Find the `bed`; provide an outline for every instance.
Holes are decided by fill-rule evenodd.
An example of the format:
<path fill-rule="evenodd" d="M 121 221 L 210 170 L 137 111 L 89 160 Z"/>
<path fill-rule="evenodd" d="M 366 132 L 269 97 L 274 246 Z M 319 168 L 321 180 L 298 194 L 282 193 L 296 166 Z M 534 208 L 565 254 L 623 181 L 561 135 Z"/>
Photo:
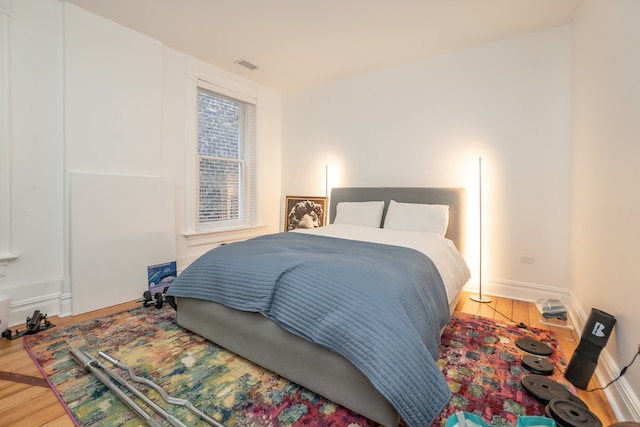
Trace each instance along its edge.
<path fill-rule="evenodd" d="M 335 188 L 331 191 L 328 226 L 310 230 L 297 230 L 221 246 L 205 254 L 182 272 L 168 291 L 168 296 L 176 300 L 178 324 L 268 369 L 382 425 L 395 427 L 402 417 L 410 427 L 428 426 L 450 399 L 450 391 L 435 364 L 440 335 L 458 301 L 460 291 L 470 276 L 463 259 L 465 196 L 462 188 Z M 421 236 L 429 236 L 429 245 L 444 246 L 444 255 L 424 256 L 420 247 L 413 247 L 413 231 L 402 230 L 404 224 L 420 228 L 411 218 L 435 207 L 440 209 L 429 223 L 442 227 L 443 208 L 446 215 L 442 238 L 437 232 L 417 232 Z M 409 300 L 419 300 L 425 306 L 411 307 L 395 296 L 406 293 Z M 225 269 L 246 254 L 249 263 L 240 268 Z M 220 291 L 216 288 L 237 281 L 242 283 L 239 287 Z M 278 282 L 277 289 L 267 291 L 263 282 Z M 280 258 L 279 251 L 293 259 L 294 267 Z M 434 282 L 434 290 L 426 291 L 421 283 Z M 357 311 L 355 319 L 343 319 L 344 315 Z M 385 240 L 388 233 L 397 239 L 390 243 Z M 357 263 L 366 270 L 354 274 Z M 376 292 L 370 291 L 378 282 L 382 284 Z M 338 258 L 324 259 L 324 253 Z M 346 304 L 345 308 L 335 308 L 339 304 Z"/>

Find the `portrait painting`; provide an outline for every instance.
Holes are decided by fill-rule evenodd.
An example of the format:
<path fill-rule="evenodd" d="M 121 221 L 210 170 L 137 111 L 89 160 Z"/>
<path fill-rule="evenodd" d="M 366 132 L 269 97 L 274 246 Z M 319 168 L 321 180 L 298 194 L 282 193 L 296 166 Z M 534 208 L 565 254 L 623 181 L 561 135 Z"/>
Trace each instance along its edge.
<path fill-rule="evenodd" d="M 296 229 L 308 229 L 321 227 L 325 225 L 326 213 L 326 209 L 327 197 L 301 197 L 287 196 L 285 203 L 285 221 L 284 230 L 288 231 Z"/>

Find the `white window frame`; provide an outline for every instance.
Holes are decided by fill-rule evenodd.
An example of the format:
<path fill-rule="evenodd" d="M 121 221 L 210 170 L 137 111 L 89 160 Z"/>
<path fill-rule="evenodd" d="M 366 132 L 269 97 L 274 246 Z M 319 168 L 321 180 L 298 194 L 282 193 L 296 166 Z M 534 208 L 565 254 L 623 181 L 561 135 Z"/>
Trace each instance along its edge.
<path fill-rule="evenodd" d="M 0 0 L 0 276 L 4 276 L 6 267 L 9 262 L 18 257 L 11 252 L 11 145 L 10 82 L 10 41 L 11 0 Z"/>
<path fill-rule="evenodd" d="M 198 177 L 199 173 L 198 154 L 197 103 L 198 87 L 227 97 L 256 105 L 256 162 L 255 169 L 256 180 L 259 175 L 259 131 L 258 127 L 260 110 L 259 91 L 257 87 L 241 83 L 230 77 L 226 77 L 218 72 L 204 66 L 198 61 L 189 61 L 187 68 L 187 78 L 189 82 L 189 92 L 190 106 L 187 110 L 187 123 L 189 123 L 187 139 L 188 143 L 185 144 L 186 168 L 187 173 L 185 181 L 185 230 L 183 234 L 187 241 L 188 246 L 212 244 L 242 240 L 258 235 L 260 229 L 265 227 L 261 222 L 260 203 L 260 186 L 256 182 L 255 193 L 256 224 L 251 225 L 233 225 L 226 228 L 217 228 L 205 230 L 198 229 Z"/>
<path fill-rule="evenodd" d="M 256 165 L 255 154 L 256 124 L 255 119 L 257 106 L 253 103 L 239 100 L 216 92 L 203 82 L 198 85 L 198 104 L 202 94 L 239 106 L 240 112 L 238 148 L 238 156 L 234 158 L 218 157 L 201 154 L 198 148 L 197 161 L 199 162 L 205 159 L 215 161 L 230 162 L 239 168 L 240 176 L 239 188 L 240 192 L 238 218 L 218 221 L 202 222 L 199 214 L 196 223 L 196 230 L 203 231 L 215 231 L 233 228 L 245 228 L 255 225 L 255 189 L 256 185 L 254 172 Z M 202 210 L 202 192 L 198 191 L 198 200 L 197 204 Z M 253 118 L 253 123 L 247 124 L 247 113 Z M 197 180 L 201 185 L 202 173 L 197 174 Z M 198 147 L 201 141 L 197 140 Z"/>

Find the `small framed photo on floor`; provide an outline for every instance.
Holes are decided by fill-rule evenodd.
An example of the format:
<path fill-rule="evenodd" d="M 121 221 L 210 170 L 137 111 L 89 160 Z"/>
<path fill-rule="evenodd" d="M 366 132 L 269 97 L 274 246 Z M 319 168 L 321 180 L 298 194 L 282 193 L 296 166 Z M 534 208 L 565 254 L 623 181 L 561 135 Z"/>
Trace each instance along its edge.
<path fill-rule="evenodd" d="M 321 227 L 325 225 L 326 215 L 326 209 L 327 197 L 308 197 L 286 196 L 285 205 L 285 219 L 284 230 L 288 231 L 296 229 L 308 229 Z"/>

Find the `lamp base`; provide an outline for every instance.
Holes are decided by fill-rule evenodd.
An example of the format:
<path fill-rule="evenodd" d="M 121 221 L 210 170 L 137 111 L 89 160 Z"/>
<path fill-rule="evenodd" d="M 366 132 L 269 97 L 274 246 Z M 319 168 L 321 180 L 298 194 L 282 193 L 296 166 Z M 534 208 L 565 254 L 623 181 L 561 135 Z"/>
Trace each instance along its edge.
<path fill-rule="evenodd" d="M 483 303 L 488 303 L 492 301 L 491 298 L 483 296 L 484 295 L 479 294 L 477 295 L 473 295 L 469 297 L 472 300 L 476 302 Z"/>

